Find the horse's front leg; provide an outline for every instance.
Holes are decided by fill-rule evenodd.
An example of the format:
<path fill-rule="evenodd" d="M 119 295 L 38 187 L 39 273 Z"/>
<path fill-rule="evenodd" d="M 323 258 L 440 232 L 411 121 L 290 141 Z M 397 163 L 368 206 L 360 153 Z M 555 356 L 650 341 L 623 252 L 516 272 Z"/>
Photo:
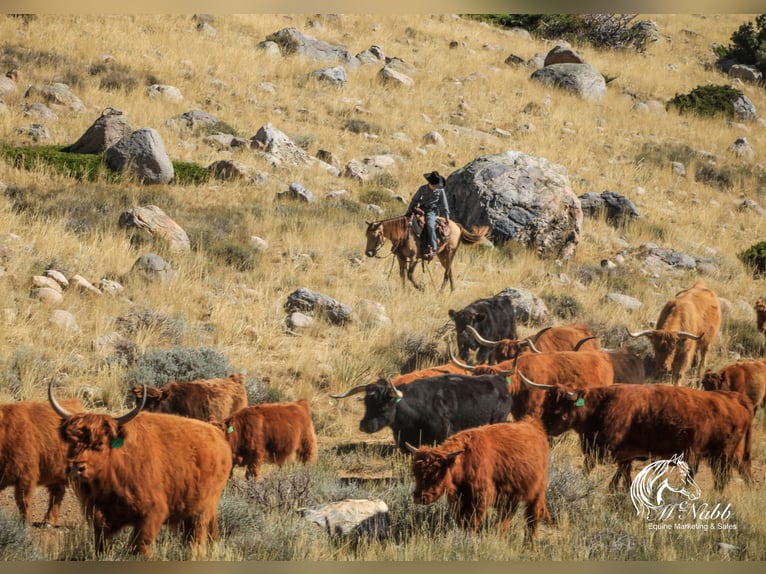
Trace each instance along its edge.
<path fill-rule="evenodd" d="M 403 290 L 406 286 L 406 281 L 407 265 L 406 258 L 397 254 L 397 258 L 399 266 L 399 272 L 402 286 Z"/>
<path fill-rule="evenodd" d="M 411 282 L 415 287 L 417 289 L 421 291 L 424 290 L 423 285 L 416 282 L 413 275 L 415 267 L 417 266 L 418 260 L 417 258 L 413 258 L 409 265 L 407 272 L 408 277 Z"/>

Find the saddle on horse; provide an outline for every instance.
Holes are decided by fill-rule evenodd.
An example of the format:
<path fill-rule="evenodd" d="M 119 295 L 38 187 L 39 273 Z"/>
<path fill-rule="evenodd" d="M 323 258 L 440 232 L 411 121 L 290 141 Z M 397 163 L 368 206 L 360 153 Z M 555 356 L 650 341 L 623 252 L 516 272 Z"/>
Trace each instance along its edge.
<path fill-rule="evenodd" d="M 425 213 L 417 206 L 410 218 L 410 225 L 411 231 L 415 234 L 419 248 L 419 254 L 422 256 L 430 244 L 428 236 L 428 232 L 425 226 Z M 450 236 L 450 229 L 446 220 L 442 217 L 437 217 L 435 225 L 435 229 L 437 237 L 437 243 L 440 247 Z"/>

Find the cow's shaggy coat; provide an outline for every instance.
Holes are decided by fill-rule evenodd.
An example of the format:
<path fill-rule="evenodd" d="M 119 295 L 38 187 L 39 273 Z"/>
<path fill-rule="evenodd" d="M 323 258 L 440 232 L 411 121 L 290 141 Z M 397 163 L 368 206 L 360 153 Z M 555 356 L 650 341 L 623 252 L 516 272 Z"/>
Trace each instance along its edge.
<path fill-rule="evenodd" d="M 60 418 L 47 402 L 25 401 L 0 405 L 0 491 L 13 485 L 16 504 L 23 520 L 31 523 L 32 497 L 37 486 L 45 486 L 50 494 L 44 523 L 56 525 L 67 485 L 66 444 L 59 435 Z M 71 411 L 80 411 L 83 407 L 77 398 L 61 402 Z"/>
<path fill-rule="evenodd" d="M 259 479 L 261 466 L 264 462 L 273 463 L 281 466 L 295 458 L 302 463 L 314 462 L 317 457 L 316 437 L 308 402 L 304 398 L 294 402 L 266 403 L 250 406 L 239 410 L 229 417 L 223 423 L 235 466 L 246 466 L 246 478 Z"/>
<path fill-rule="evenodd" d="M 422 446 L 413 452 L 411 470 L 415 480 L 414 499 L 416 503 L 429 504 L 436 502 L 442 495 L 446 496 L 461 526 L 479 530 L 490 507 L 497 508 L 501 523 L 501 531 L 504 535 L 519 504 L 524 503 L 528 538 L 534 536 L 541 520 L 552 523 L 546 504 L 549 447 L 547 437 L 538 419 L 527 418 L 519 422 L 486 425 L 457 433 L 436 447 Z"/>

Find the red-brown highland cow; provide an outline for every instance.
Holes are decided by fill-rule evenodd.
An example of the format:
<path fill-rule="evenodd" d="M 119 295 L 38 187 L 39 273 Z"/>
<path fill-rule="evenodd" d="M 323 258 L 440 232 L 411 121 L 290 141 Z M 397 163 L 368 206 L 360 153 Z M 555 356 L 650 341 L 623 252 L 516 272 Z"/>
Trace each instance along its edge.
<path fill-rule="evenodd" d="M 221 430 L 212 424 L 194 419 L 165 414 L 140 412 L 143 402 L 126 414 L 116 418 L 106 414 L 82 413 L 72 414 L 56 401 L 49 386 L 49 401 L 60 417 L 60 432 L 67 445 L 68 473 L 86 516 L 93 526 L 96 552 L 102 554 L 108 540 L 125 527 L 133 527 L 128 546 L 132 552 L 148 555 L 162 525 L 167 524 L 179 530 L 197 554 L 204 551 L 209 540 L 215 540 L 218 534 L 217 513 L 219 498 L 231 472 L 232 463 L 230 449 Z"/>
<path fill-rule="evenodd" d="M 540 520 L 552 523 L 546 504 L 545 496 L 547 484 L 549 449 L 548 439 L 538 418 L 527 417 L 521 421 L 513 423 L 499 423 L 472 428 L 455 434 L 436 447 L 409 447 L 412 452 L 411 470 L 415 480 L 414 501 L 420 504 L 432 504 L 445 494 L 461 526 L 478 531 L 489 509 L 495 507 L 501 520 L 501 533 L 505 534 L 518 505 L 525 503 L 526 535 L 530 540 L 536 533 Z"/>
<path fill-rule="evenodd" d="M 259 479 L 261 466 L 265 462 L 273 463 L 281 466 L 295 458 L 302 463 L 315 462 L 317 455 L 316 438 L 308 402 L 304 398 L 294 402 L 266 403 L 250 406 L 239 410 L 227 418 L 223 422 L 234 465 L 246 467 L 246 478 Z"/>
<path fill-rule="evenodd" d="M 213 379 L 204 379 L 186 382 L 171 382 L 160 388 L 146 387 L 147 398 L 144 410 L 150 412 L 173 414 L 208 421 L 212 417 L 218 420 L 224 419 L 240 408 L 247 406 L 247 396 L 244 384 L 246 380 L 242 374 L 232 374 L 225 378 Z M 143 386 L 135 386 L 130 390 L 139 402 L 143 394 Z"/>
<path fill-rule="evenodd" d="M 25 401 L 0 405 L 0 490 L 14 485 L 15 499 L 22 519 L 30 524 L 32 497 L 37 486 L 45 486 L 49 492 L 49 501 L 43 523 L 53 525 L 57 523 L 67 484 L 66 444 L 59 435 L 60 418 L 47 402 Z M 82 411 L 82 405 L 77 398 L 61 402 L 71 411 Z"/>

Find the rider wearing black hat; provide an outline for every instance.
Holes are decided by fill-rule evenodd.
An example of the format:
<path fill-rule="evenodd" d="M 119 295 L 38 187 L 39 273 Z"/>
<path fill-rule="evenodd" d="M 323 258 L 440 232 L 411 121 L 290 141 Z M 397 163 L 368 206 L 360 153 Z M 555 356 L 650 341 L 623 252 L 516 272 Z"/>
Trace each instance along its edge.
<path fill-rule="evenodd" d="M 425 213 L 425 223 L 428 234 L 429 244 L 423 257 L 426 261 L 432 259 L 437 250 L 437 239 L 435 229 L 436 220 L 440 207 L 446 220 L 449 221 L 450 213 L 444 187 L 446 181 L 436 170 L 423 175 L 428 183 L 418 188 L 411 201 L 407 211 L 407 216 L 411 215 L 417 206 Z"/>

